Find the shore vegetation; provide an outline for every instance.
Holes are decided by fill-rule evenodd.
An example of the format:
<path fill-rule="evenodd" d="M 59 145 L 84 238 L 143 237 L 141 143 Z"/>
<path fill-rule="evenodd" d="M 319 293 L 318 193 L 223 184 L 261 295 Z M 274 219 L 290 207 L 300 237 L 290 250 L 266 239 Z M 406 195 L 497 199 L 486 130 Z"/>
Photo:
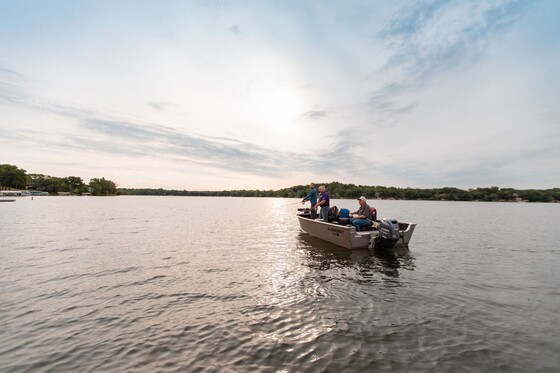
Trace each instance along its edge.
<path fill-rule="evenodd" d="M 61 193 L 68 193 L 74 195 L 81 195 L 88 194 L 101 196 L 114 195 L 118 195 L 118 190 L 117 186 L 113 181 L 103 178 L 93 178 L 86 184 L 81 177 L 76 176 L 58 177 L 33 173 L 29 174 L 24 170 L 14 165 L 4 164 L 0 164 L 0 189 L 25 189 L 31 191 L 46 192 L 53 195 Z"/>
<path fill-rule="evenodd" d="M 525 189 L 503 188 L 495 186 L 470 189 L 466 190 L 452 187 L 436 188 L 405 188 L 348 184 L 336 182 L 316 183 L 316 185 L 325 185 L 332 199 L 353 199 L 363 195 L 369 199 L 421 200 L 466 201 L 500 201 L 523 202 L 560 202 L 560 188 L 547 189 L 543 190 L 535 189 Z M 159 189 L 146 189 L 124 188 L 119 189 L 121 195 L 156 195 L 179 196 L 216 196 L 239 197 L 269 197 L 302 198 L 308 194 L 309 188 L 305 185 L 298 185 L 277 190 L 244 190 L 198 191 Z"/>
<path fill-rule="evenodd" d="M 116 183 L 103 177 L 91 179 L 87 185 L 79 176 L 56 177 L 40 174 L 30 174 L 14 165 L 0 164 L 0 189 L 7 189 L 11 188 L 33 190 L 57 194 L 61 192 L 79 195 L 87 194 L 104 196 L 109 195 L 179 196 L 206 196 L 302 198 L 307 195 L 309 189 L 307 185 L 298 185 L 277 190 L 262 190 L 258 189 L 244 190 L 200 191 L 154 188 L 118 188 Z M 501 188 L 496 186 L 462 189 L 453 187 L 433 188 L 403 188 L 395 187 L 346 184 L 338 182 L 326 182 L 315 185 L 325 185 L 331 197 L 335 199 L 352 199 L 362 196 L 371 199 L 417 200 L 471 201 L 538 202 L 560 202 L 560 188 L 544 189 L 525 189 Z"/>

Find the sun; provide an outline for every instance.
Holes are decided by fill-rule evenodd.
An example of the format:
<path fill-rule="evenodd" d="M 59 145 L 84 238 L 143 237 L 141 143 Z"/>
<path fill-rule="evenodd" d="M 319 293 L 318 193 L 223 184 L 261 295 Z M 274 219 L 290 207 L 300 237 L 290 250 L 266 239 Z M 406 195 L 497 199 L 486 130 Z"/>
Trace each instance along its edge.
<path fill-rule="evenodd" d="M 269 129 L 275 132 L 282 131 L 284 132 L 295 126 L 294 122 L 301 116 L 303 104 L 300 80 L 294 68 L 286 59 L 276 56 L 260 56 L 256 60 L 260 62 L 252 67 L 258 67 L 252 69 L 247 89 L 248 95 L 248 107 L 251 113 L 253 120 L 258 123 L 263 128 Z"/>
<path fill-rule="evenodd" d="M 286 128 L 291 126 L 301 113 L 301 100 L 297 91 L 289 87 L 280 85 L 268 84 L 266 88 L 264 87 L 260 90 L 261 92 L 255 99 L 253 109 L 257 118 L 256 119 L 260 121 L 262 125 L 268 128 Z"/>

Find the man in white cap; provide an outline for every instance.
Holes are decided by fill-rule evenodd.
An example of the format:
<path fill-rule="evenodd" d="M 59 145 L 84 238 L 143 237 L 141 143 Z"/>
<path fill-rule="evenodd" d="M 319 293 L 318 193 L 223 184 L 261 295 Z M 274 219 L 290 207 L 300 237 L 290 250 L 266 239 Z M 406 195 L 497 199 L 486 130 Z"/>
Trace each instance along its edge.
<path fill-rule="evenodd" d="M 358 198 L 360 207 L 357 211 L 350 214 L 350 218 L 349 222 L 356 228 L 356 231 L 361 231 L 362 228 L 372 225 L 371 216 L 371 209 L 367 203 L 366 197 L 362 196 Z"/>

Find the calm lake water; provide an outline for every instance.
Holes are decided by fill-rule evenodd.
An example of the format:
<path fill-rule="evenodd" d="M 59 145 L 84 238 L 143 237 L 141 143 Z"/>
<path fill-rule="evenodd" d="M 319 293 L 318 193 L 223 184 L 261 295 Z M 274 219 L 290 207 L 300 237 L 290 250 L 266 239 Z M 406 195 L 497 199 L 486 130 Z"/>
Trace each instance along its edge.
<path fill-rule="evenodd" d="M 418 223 L 408 252 L 349 251 L 301 233 L 296 217 L 296 199 L 173 197 L 34 197 L 0 204 L 0 372 L 66 371 L 70 372 L 145 371 L 271 372 L 276 371 L 460 371 L 485 372 L 507 371 L 536 372 L 557 371 L 560 367 L 560 204 L 393 201 L 373 201 L 380 215 Z M 334 200 L 335 205 L 356 210 L 356 200 Z"/>

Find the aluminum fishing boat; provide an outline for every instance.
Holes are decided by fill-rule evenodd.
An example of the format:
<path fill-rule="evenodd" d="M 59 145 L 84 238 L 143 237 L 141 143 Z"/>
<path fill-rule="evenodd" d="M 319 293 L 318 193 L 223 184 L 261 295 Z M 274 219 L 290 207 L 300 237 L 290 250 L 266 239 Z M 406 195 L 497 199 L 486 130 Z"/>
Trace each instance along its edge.
<path fill-rule="evenodd" d="M 348 249 L 363 249 L 380 247 L 389 249 L 398 244 L 407 248 L 416 225 L 415 223 L 398 222 L 396 219 L 383 219 L 378 221 L 374 221 L 371 230 L 360 231 L 356 231 L 355 227 L 342 221 L 335 221 L 327 223 L 320 219 L 313 219 L 307 209 L 297 214 L 301 230 L 308 234 Z"/>

